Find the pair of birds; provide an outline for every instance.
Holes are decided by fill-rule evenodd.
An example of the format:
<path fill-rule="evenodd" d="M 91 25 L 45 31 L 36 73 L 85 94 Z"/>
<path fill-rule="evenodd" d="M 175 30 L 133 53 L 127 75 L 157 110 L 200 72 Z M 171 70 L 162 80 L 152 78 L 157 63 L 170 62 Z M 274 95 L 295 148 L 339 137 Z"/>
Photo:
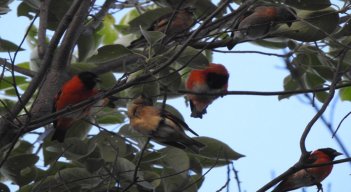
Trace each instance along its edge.
<path fill-rule="evenodd" d="M 133 100 L 128 107 L 128 115 L 130 119 L 130 125 L 136 130 L 162 144 L 169 145 L 183 149 L 188 148 L 197 154 L 205 145 L 186 135 L 184 130 L 187 130 L 197 135 L 194 131 L 192 131 L 186 123 L 169 112 L 158 108 L 152 105 L 152 101 L 141 96 Z M 56 98 L 54 108 L 55 111 L 59 111 L 68 106 L 76 104 L 93 96 L 99 92 L 95 87 L 99 81 L 98 76 L 90 72 L 83 72 L 74 76 L 63 85 Z M 188 77 L 187 88 L 199 93 L 220 93 L 227 90 L 228 83 L 227 82 L 229 75 L 224 66 L 219 64 L 210 64 L 208 68 L 201 70 L 193 70 Z M 300 170 L 284 179 L 272 192 L 282 192 L 289 191 L 303 187 L 315 185 L 320 186 L 320 182 L 326 178 L 332 171 L 333 165 L 328 165 L 324 166 L 309 168 Z M 64 141 L 66 131 L 70 128 L 75 121 L 89 115 L 90 111 L 90 107 L 86 107 L 80 112 L 75 113 L 75 115 L 63 116 L 59 116 L 54 122 L 55 132 L 51 140 Z M 330 163 L 337 156 L 342 154 L 331 148 L 322 148 L 311 153 L 307 161 L 308 164 L 317 164 Z M 218 96 L 212 96 L 188 94 L 193 111 L 192 115 L 198 117 L 204 113 L 207 106 Z"/>
<path fill-rule="evenodd" d="M 286 24 L 290 27 L 295 20 L 296 22 L 296 11 L 291 8 L 279 5 L 255 5 L 250 8 L 244 12 L 240 14 L 237 20 L 232 23 L 232 38 L 227 45 L 228 49 L 232 49 L 238 42 L 248 40 L 254 40 L 261 39 L 269 35 L 276 26 L 280 24 Z M 171 13 L 163 16 L 158 19 L 154 23 L 148 30 L 153 31 L 159 31 L 165 33 L 170 36 L 174 36 L 185 32 L 189 30 L 195 23 L 195 21 L 193 13 L 193 9 L 189 8 L 185 8 L 187 9 L 176 10 L 175 14 Z M 138 43 L 142 40 L 140 39 L 131 42 L 131 47 Z"/>

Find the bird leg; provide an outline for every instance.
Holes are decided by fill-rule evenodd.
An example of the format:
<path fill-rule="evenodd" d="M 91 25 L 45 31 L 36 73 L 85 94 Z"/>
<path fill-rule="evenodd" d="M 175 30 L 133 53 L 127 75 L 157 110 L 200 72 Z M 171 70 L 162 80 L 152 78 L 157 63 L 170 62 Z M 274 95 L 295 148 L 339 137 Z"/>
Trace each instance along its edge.
<path fill-rule="evenodd" d="M 316 185 L 318 190 L 316 191 L 319 192 L 323 192 L 323 187 L 321 183 L 317 183 Z"/>

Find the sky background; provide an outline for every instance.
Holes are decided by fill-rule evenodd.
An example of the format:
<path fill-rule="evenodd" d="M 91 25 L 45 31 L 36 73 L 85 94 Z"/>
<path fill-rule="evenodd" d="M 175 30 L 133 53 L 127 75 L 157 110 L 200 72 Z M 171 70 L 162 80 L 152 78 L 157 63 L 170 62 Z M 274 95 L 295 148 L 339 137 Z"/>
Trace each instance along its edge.
<path fill-rule="evenodd" d="M 190 109 L 186 107 L 183 98 L 167 101 L 182 113 L 190 127 L 196 131 L 199 135 L 213 137 L 226 143 L 236 151 L 247 156 L 234 162 L 235 167 L 238 171 L 243 191 L 251 192 L 255 191 L 271 180 L 274 176 L 283 172 L 295 163 L 300 158 L 299 139 L 305 127 L 315 114 L 315 110 L 309 105 L 303 102 L 303 96 L 296 96 L 279 101 L 277 96 L 244 96 L 230 95 L 218 99 L 207 109 L 207 113 L 203 119 L 190 118 Z M 288 75 L 284 62 L 279 58 L 254 54 L 223 54 L 215 53 L 213 62 L 224 64 L 230 72 L 229 91 L 283 91 L 283 78 Z M 24 17 L 16 18 L 16 9 L 6 15 L 0 17 L 0 38 L 6 39 L 19 44 L 29 23 L 28 19 Z M 335 165 L 333 172 L 323 182 L 325 192 L 351 192 L 350 178 L 351 168 L 349 163 Z M 319 120 L 313 127 L 306 141 L 306 148 L 310 150 L 327 147 L 331 147 L 339 151 L 340 149 L 323 124 Z M 218 190 L 226 182 L 226 167 L 213 169 L 205 178 L 205 182 L 199 191 L 203 192 L 210 192 Z M 337 96 L 333 102 L 335 106 L 332 125 L 336 127 L 340 121 L 351 109 L 350 102 L 340 102 Z M 346 119 L 338 133 L 347 148 L 351 148 L 351 119 Z M 261 51 L 283 53 L 282 50 L 265 49 L 248 43 L 235 46 L 234 50 L 257 50 Z M 16 63 L 29 60 L 29 51 L 19 52 Z M 236 183 L 232 174 L 230 185 L 230 191 L 237 191 Z M 307 192 L 316 192 L 315 187 L 309 187 Z M 328 109 L 325 117 L 329 120 L 331 116 Z M 16 1 L 12 4 L 13 8 L 20 2 Z M 1 53 L 2 58 L 9 56 Z M 25 42 L 24 48 L 29 49 Z M 337 159 L 346 157 L 341 156 Z"/>

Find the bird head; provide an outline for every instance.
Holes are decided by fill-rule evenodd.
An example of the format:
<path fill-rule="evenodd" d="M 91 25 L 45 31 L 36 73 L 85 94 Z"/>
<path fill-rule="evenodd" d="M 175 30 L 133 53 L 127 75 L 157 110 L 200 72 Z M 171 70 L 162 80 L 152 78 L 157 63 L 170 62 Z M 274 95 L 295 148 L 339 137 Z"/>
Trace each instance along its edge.
<path fill-rule="evenodd" d="M 143 94 L 133 100 L 132 103 L 136 105 L 150 106 L 154 103 L 153 102 L 151 98 L 146 96 Z"/>
<path fill-rule="evenodd" d="M 79 79 L 81 80 L 87 89 L 93 89 L 100 80 L 98 76 L 94 73 L 86 71 L 84 72 L 82 72 L 78 74 Z"/>
<path fill-rule="evenodd" d="M 334 160 L 335 157 L 343 154 L 339 152 L 338 152 L 335 150 L 331 148 L 322 148 L 317 150 L 320 151 L 326 154 L 327 155 L 328 155 L 331 160 Z"/>
<path fill-rule="evenodd" d="M 278 19 L 277 19 L 278 21 L 286 23 L 289 27 L 291 26 L 293 22 L 297 20 L 296 16 L 297 14 L 295 10 L 291 8 L 283 7 L 278 7 L 277 10 Z"/>

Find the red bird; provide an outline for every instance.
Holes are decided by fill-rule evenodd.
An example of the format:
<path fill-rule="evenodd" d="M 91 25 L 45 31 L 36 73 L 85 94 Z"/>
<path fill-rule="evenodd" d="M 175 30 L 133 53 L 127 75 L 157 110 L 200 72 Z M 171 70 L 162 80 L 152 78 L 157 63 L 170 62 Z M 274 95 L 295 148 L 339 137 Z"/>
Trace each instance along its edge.
<path fill-rule="evenodd" d="M 223 65 L 219 64 L 210 63 L 206 69 L 200 70 L 192 70 L 187 80 L 186 85 L 187 90 L 198 93 L 204 93 L 202 94 L 211 93 L 222 93 L 227 91 L 228 85 L 229 74 L 227 70 Z M 206 113 L 206 109 L 214 100 L 218 98 L 218 96 L 201 95 L 187 94 L 187 98 L 189 99 L 190 103 L 191 112 L 191 116 L 197 118 L 201 118 Z"/>
<path fill-rule="evenodd" d="M 291 23 L 296 20 L 296 13 L 293 9 L 285 7 L 277 6 L 258 6 L 253 10 L 245 12 L 241 18 L 240 16 L 238 24 L 234 28 L 234 34 L 233 41 L 228 46 L 229 49 L 232 49 L 235 44 L 239 41 L 246 40 L 255 40 L 263 38 L 269 34 L 276 25 L 286 23 L 289 27 L 293 24 Z"/>
<path fill-rule="evenodd" d="M 54 112 L 62 110 L 68 106 L 76 104 L 93 96 L 99 92 L 95 87 L 97 82 L 99 82 L 98 76 L 96 74 L 89 72 L 82 72 L 74 76 L 68 81 L 64 84 L 59 92 L 56 97 L 56 100 L 54 106 Z M 60 142 L 63 142 L 67 131 L 73 124 L 75 121 L 79 120 L 88 115 L 91 107 L 88 107 L 79 112 L 71 113 L 67 115 L 63 116 L 58 116 L 54 122 L 54 126 L 55 130 L 52 140 L 56 140 Z"/>
<path fill-rule="evenodd" d="M 325 165 L 327 166 L 315 167 L 311 168 L 303 169 L 289 176 L 280 183 L 272 192 L 284 192 L 289 191 L 303 187 L 317 185 L 319 189 L 321 186 L 320 182 L 324 180 L 331 172 L 333 168 L 333 165 Z M 312 152 L 310 156 L 307 160 L 309 164 L 319 164 L 328 163 L 334 160 L 335 157 L 342 154 L 331 148 L 322 148 Z"/>

